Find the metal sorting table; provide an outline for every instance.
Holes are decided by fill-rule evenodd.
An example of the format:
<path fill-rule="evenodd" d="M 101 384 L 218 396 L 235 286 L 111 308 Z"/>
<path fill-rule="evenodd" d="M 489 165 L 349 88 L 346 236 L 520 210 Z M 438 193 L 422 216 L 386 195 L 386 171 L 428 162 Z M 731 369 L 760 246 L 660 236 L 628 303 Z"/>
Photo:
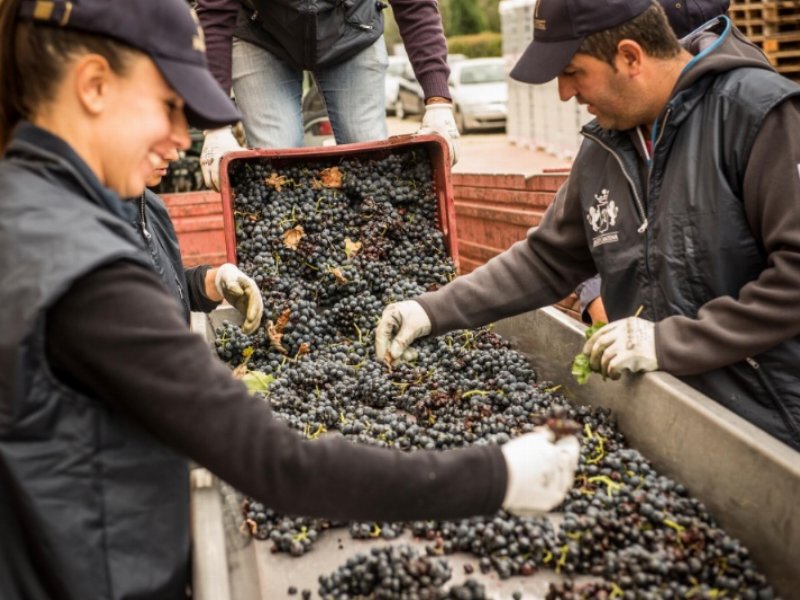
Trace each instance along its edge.
<path fill-rule="evenodd" d="M 747 546 L 757 564 L 783 598 L 796 598 L 800 585 L 800 454 L 673 377 L 660 372 L 614 382 L 591 376 L 583 387 L 575 383 L 568 368 L 583 342 L 583 326 L 552 307 L 500 321 L 495 329 L 530 359 L 540 379 L 561 383 L 565 396 L 572 401 L 610 408 L 630 445 L 643 453 L 660 472 L 684 484 L 693 495 L 705 503 L 720 525 Z M 201 468 L 194 470 L 192 480 L 192 526 L 194 549 L 194 596 L 199 600 L 229 600 L 289 598 L 288 588 L 310 589 L 317 598 L 318 575 L 330 573 L 352 556 L 386 544 L 410 543 L 424 553 L 425 541 L 412 540 L 409 531 L 396 540 L 353 540 L 345 528 L 326 530 L 308 553 L 300 558 L 270 553 L 271 542 L 252 541 L 237 531 L 241 519 L 236 492 Z M 515 577 L 501 581 L 495 572 L 480 574 L 477 557 L 459 553 L 445 556 L 453 571 L 452 583 L 461 583 L 466 577 L 463 567 L 468 562 L 476 569 L 471 577 L 485 584 L 488 595 L 498 600 L 507 600 L 517 590 L 528 600 L 543 598 L 550 582 L 561 579 L 556 573 L 543 570 L 531 577 Z M 213 329 L 224 319 L 235 322 L 239 314 L 231 309 L 219 309 L 209 316 L 193 314 L 192 330 L 203 334 L 213 348 Z M 575 578 L 578 583 L 592 578 Z"/>

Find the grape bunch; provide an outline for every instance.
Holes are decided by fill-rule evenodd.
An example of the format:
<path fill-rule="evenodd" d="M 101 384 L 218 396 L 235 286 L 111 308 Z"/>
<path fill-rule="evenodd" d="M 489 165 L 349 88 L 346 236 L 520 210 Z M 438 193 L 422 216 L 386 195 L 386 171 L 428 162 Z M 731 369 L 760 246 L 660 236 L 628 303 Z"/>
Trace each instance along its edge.
<path fill-rule="evenodd" d="M 582 437 L 581 457 L 574 486 L 561 507 L 564 520 L 557 528 L 546 518 L 520 518 L 501 511 L 495 515 L 454 521 L 346 524 L 352 538 L 393 540 L 407 530 L 426 542 L 427 556 L 421 558 L 401 547 L 389 547 L 355 557 L 335 573 L 320 579 L 320 596 L 343 599 L 369 593 L 375 598 L 484 598 L 478 586 L 441 590 L 450 573 L 440 556 L 462 551 L 478 558 L 479 570 L 504 578 L 532 575 L 543 569 L 554 570 L 566 580 L 551 587 L 549 598 L 688 598 L 737 597 L 769 600 L 774 594 L 743 546 L 718 527 L 703 505 L 677 483 L 657 473 L 646 459 L 627 445 L 608 410 L 568 404 L 555 387 L 539 381 L 526 359 L 489 328 L 456 331 L 415 342 L 418 357 L 413 363 L 384 363 L 373 359 L 374 331 L 384 305 L 439 288 L 456 276 L 437 223 L 437 201 L 430 162 L 423 148 L 391 150 L 373 158 L 313 159 L 300 164 L 252 157 L 230 163 L 239 266 L 257 281 L 265 301 L 265 325 L 249 337 L 229 322 L 216 330 L 216 353 L 238 371 L 264 374 L 270 383 L 262 395 L 288 425 L 310 440 L 333 431 L 360 443 L 405 450 L 454 448 L 474 444 L 503 443 L 544 423 Z M 243 506 L 244 526 L 255 538 L 270 541 L 274 551 L 303 556 L 326 529 L 339 525 L 315 519 L 282 517 L 250 499 Z M 595 583 L 576 585 L 574 576 L 593 575 Z"/>
<path fill-rule="evenodd" d="M 408 544 L 373 548 L 369 554 L 357 554 L 349 559 L 333 573 L 319 577 L 319 595 L 326 600 L 343 600 L 368 597 L 377 600 L 488 600 L 483 586 L 474 580 L 468 580 L 463 584 L 445 590 L 444 586 L 453 574 L 447 560 L 422 556 Z"/>

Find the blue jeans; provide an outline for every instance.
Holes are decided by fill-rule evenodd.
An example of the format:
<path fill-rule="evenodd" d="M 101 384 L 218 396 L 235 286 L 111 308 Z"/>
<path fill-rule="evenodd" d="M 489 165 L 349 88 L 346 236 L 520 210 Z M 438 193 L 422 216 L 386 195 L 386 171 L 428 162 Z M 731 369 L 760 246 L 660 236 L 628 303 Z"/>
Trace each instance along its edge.
<path fill-rule="evenodd" d="M 243 115 L 243 123 L 249 147 L 279 148 L 303 146 L 302 87 L 303 73 L 256 45 L 234 38 L 232 58 L 232 83 L 236 101 Z M 385 111 L 385 73 L 389 61 L 383 35 L 374 44 L 347 61 L 330 67 L 318 69 L 312 73 L 323 96 L 337 143 L 346 143 L 385 139 L 387 134 Z"/>

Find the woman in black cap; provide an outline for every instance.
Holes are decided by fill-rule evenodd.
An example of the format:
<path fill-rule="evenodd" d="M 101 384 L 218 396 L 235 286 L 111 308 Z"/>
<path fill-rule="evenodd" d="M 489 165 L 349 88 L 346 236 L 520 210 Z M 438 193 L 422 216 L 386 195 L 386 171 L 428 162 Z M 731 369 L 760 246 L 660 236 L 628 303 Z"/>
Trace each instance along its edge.
<path fill-rule="evenodd" d="M 347 520 L 406 520 L 490 514 L 502 507 L 521 513 L 548 511 L 559 504 L 571 485 L 580 449 L 574 436 L 555 443 L 544 433 L 526 434 L 502 446 L 486 445 L 451 451 L 406 453 L 355 445 L 338 436 L 308 442 L 273 417 L 268 404 L 250 395 L 221 362 L 214 360 L 200 338 L 188 332 L 181 311 L 153 271 L 151 259 L 131 223 L 135 206 L 119 199 L 139 197 L 152 170 L 173 148 L 188 146 L 187 120 L 202 129 L 233 123 L 239 114 L 206 70 L 202 34 L 183 0 L 74 0 L 70 2 L 0 1 L 0 75 L 5 87 L 0 98 L 0 335 L 0 594 L 3 599 L 179 598 L 187 593 L 189 556 L 187 456 L 210 469 L 234 486 L 280 512 Z"/>

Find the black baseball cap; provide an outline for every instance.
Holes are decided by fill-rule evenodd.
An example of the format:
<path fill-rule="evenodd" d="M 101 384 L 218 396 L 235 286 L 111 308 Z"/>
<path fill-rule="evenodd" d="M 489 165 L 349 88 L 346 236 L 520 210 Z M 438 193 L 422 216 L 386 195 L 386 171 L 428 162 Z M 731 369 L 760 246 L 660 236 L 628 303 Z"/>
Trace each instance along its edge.
<path fill-rule="evenodd" d="M 115 39 L 147 54 L 154 62 L 165 79 L 184 100 L 186 117 L 191 125 L 205 130 L 236 123 L 241 117 L 232 101 L 209 72 L 205 52 L 204 35 L 196 16 L 184 0 L 22 0 L 19 14 L 20 18 Z"/>
<path fill-rule="evenodd" d="M 718 16 L 725 14 L 729 8 L 730 0 L 658 0 L 666 13 L 671 26 L 679 38 L 683 38 L 708 21 Z"/>
<path fill-rule="evenodd" d="M 516 80 L 533 84 L 544 83 L 557 77 L 569 63 L 584 39 L 588 36 L 620 25 L 640 15 L 651 6 L 651 0 L 538 0 L 534 10 L 533 22 L 534 28 L 534 38 L 511 71 L 510 76 Z"/>

